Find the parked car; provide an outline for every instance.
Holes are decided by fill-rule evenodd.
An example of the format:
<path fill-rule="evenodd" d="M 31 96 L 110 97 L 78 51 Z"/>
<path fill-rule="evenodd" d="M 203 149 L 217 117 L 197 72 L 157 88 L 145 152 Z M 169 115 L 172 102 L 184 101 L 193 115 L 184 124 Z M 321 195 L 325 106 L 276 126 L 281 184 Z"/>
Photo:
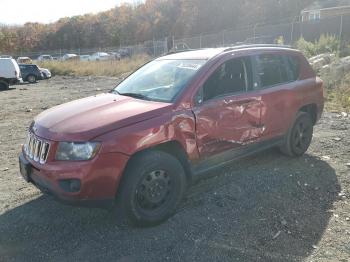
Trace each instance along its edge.
<path fill-rule="evenodd" d="M 40 61 L 52 61 L 53 59 L 54 58 L 50 55 L 40 55 L 37 60 Z"/>
<path fill-rule="evenodd" d="M 92 54 L 89 59 L 89 61 L 104 61 L 113 59 L 114 58 L 107 53 L 103 52 L 97 52 L 93 54 Z"/>
<path fill-rule="evenodd" d="M 50 79 L 52 76 L 51 71 L 50 73 L 49 69 L 43 68 L 39 68 L 43 76 L 43 79 Z"/>
<path fill-rule="evenodd" d="M 31 83 L 34 83 L 40 80 L 44 79 L 44 77 L 41 71 L 37 65 L 33 64 L 19 64 L 19 66 L 23 80 L 24 81 Z"/>
<path fill-rule="evenodd" d="M 66 54 L 62 57 L 62 61 L 76 61 L 80 59 L 78 55 L 74 54 Z"/>
<path fill-rule="evenodd" d="M 18 57 L 17 59 L 17 63 L 20 64 L 32 64 L 32 59 L 28 57 Z"/>
<path fill-rule="evenodd" d="M 80 61 L 90 61 L 90 55 L 80 55 Z"/>
<path fill-rule="evenodd" d="M 189 46 L 185 43 L 177 43 L 170 51 L 171 53 L 176 52 L 188 50 L 191 50 Z"/>
<path fill-rule="evenodd" d="M 118 52 L 111 52 L 110 55 L 111 55 L 113 60 L 121 60 L 121 58 L 122 58 L 120 53 Z"/>
<path fill-rule="evenodd" d="M 121 59 L 126 58 L 130 58 L 132 53 L 130 49 L 126 48 L 122 48 L 124 49 L 119 49 L 118 52 L 120 56 Z"/>
<path fill-rule="evenodd" d="M 22 176 L 45 192 L 50 192 L 65 203 L 108 205 L 114 208 L 119 219 L 143 226 L 155 225 L 165 220 L 174 213 L 191 182 L 205 173 L 239 158 L 273 147 L 279 147 L 284 154 L 293 157 L 301 156 L 307 151 L 312 139 L 314 125 L 320 118 L 324 107 L 323 82 L 318 78 L 301 52 L 286 47 L 253 45 L 182 52 L 161 57 L 145 65 L 123 81 L 109 93 L 90 97 L 56 107 L 38 115 L 30 126 L 28 136 L 19 159 Z"/>
<path fill-rule="evenodd" d="M 14 59 L 8 58 L 0 58 L 0 90 L 8 89 L 10 85 L 16 84 L 20 82 L 22 80 L 20 75 L 20 71 L 19 67 L 17 63 Z"/>

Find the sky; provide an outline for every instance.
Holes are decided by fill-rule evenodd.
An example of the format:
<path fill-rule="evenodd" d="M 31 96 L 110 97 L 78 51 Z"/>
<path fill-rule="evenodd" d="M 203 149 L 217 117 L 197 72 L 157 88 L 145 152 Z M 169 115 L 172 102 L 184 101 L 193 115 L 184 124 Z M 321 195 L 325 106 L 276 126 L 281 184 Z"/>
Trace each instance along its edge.
<path fill-rule="evenodd" d="M 133 0 L 0 0 L 0 24 L 23 24 L 27 22 L 35 22 L 48 23 L 57 21 L 60 18 L 70 16 L 79 15 L 87 13 L 95 13 L 113 8 L 114 7 L 122 2 L 133 2 Z"/>

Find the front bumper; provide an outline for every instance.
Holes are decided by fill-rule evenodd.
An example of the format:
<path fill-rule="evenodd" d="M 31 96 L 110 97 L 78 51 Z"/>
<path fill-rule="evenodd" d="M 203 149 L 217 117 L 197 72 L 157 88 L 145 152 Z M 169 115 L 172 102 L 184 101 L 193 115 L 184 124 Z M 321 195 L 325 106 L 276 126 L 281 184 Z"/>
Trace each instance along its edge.
<path fill-rule="evenodd" d="M 27 180 L 41 190 L 42 192 L 51 194 L 58 200 L 66 204 L 82 206 L 101 207 L 111 206 L 114 202 L 118 186 L 129 157 L 123 154 L 115 153 L 98 154 L 92 161 L 71 162 L 55 161 L 42 165 L 31 160 L 22 153 L 19 157 L 20 163 L 27 162 L 30 170 L 26 178 L 23 174 L 23 170 L 21 173 Z M 68 192 L 60 182 L 68 180 L 80 180 L 80 190 L 77 192 Z"/>

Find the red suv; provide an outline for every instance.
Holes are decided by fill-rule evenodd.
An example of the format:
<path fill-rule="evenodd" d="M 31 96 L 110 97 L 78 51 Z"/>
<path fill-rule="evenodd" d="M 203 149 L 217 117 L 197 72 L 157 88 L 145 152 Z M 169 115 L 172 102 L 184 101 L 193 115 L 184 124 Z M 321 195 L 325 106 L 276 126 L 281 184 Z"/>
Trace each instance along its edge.
<path fill-rule="evenodd" d="M 82 205 L 113 206 L 120 218 L 138 225 L 153 225 L 165 220 L 173 213 L 185 194 L 187 187 L 195 177 L 234 160 L 271 147 L 279 147 L 283 153 L 293 157 L 301 156 L 307 151 L 312 139 L 313 127 L 322 114 L 324 104 L 323 83 L 315 74 L 305 58 L 300 52 L 286 47 L 253 45 L 227 48 L 207 49 L 170 54 L 159 58 L 145 65 L 130 76 L 109 93 L 78 100 L 47 110 L 36 117 L 30 127 L 28 137 L 19 159 L 21 173 L 25 179 L 44 191 L 52 194 L 62 201 Z"/>

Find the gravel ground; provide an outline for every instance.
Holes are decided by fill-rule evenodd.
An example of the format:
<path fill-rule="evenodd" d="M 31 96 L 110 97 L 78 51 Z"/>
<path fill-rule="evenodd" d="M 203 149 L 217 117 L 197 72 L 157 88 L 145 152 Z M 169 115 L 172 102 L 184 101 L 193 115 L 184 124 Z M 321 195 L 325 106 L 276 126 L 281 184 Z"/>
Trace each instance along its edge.
<path fill-rule="evenodd" d="M 43 81 L 35 85 L 22 85 L 8 91 L 0 92 L 0 261 L 191 261 L 350 261 L 350 117 L 336 113 L 326 113 L 315 129 L 314 139 L 311 148 L 305 156 L 295 159 L 284 157 L 275 149 L 240 161 L 210 174 L 191 188 L 185 200 L 175 215 L 161 226 L 144 229 L 118 226 L 108 211 L 96 209 L 88 209 L 65 206 L 42 194 L 30 184 L 25 183 L 19 174 L 17 161 L 20 145 L 24 140 L 27 128 L 34 116 L 45 109 L 64 102 L 109 90 L 118 80 L 110 78 L 84 78 L 56 77 L 48 81 Z"/>

